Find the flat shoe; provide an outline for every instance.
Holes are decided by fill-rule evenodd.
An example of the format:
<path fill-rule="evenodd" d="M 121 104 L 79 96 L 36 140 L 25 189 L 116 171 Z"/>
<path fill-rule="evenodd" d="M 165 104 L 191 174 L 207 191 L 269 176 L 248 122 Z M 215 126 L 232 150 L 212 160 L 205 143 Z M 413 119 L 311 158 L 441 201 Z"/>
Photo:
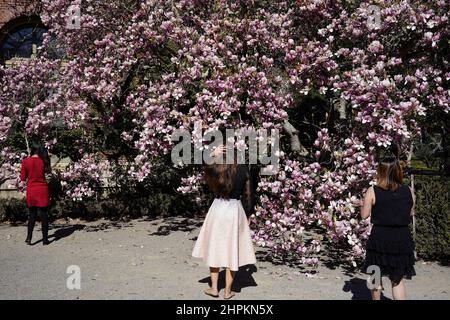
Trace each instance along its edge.
<path fill-rule="evenodd" d="M 231 293 L 229 293 L 231 294 L 227 297 L 224 296 L 224 299 L 228 300 L 234 297 L 235 295 L 235 293 L 233 292 Z"/>
<path fill-rule="evenodd" d="M 209 296 L 216 298 L 220 297 L 219 296 L 218 294 L 216 295 L 215 295 L 211 293 L 206 290 L 205 289 L 204 293 Z"/>

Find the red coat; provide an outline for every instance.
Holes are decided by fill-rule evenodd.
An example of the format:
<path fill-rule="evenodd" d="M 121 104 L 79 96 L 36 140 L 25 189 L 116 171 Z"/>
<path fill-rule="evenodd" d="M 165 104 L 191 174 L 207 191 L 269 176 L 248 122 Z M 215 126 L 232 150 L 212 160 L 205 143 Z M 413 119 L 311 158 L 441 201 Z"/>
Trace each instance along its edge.
<path fill-rule="evenodd" d="M 27 207 L 47 207 L 49 204 L 49 191 L 47 182 L 45 176 L 45 168 L 44 163 L 42 159 L 38 157 L 28 157 L 22 161 L 21 172 L 21 181 L 27 181 L 26 199 L 27 203 Z"/>

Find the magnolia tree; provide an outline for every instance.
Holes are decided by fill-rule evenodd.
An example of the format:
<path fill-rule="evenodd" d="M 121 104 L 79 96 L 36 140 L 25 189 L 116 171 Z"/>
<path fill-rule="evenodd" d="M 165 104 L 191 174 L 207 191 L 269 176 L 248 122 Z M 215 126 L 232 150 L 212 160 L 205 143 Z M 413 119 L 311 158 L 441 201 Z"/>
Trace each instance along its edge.
<path fill-rule="evenodd" d="M 33 135 L 43 139 L 52 154 L 71 158 L 72 162 L 61 174 L 65 195 L 76 201 L 96 195 L 102 183 L 102 174 L 106 174 L 111 184 L 142 183 L 155 174 L 154 166 L 169 155 L 174 145 L 171 136 L 178 129 L 192 130 L 197 122 L 205 128 L 232 128 L 279 129 L 283 136 L 279 170 L 275 175 L 261 176 L 257 187 L 258 205 L 251 220 L 254 241 L 279 256 L 292 256 L 309 265 L 317 265 L 320 249 L 327 243 L 347 249 L 348 260 L 353 263 L 364 254 L 363 243 L 369 231 L 369 224 L 358 219 L 362 195 L 374 177 L 377 148 L 398 144 L 402 155 L 411 152 L 411 142 L 420 135 L 420 123 L 430 115 L 447 115 L 449 111 L 448 62 L 444 50 L 448 43 L 448 17 L 449 5 L 447 1 L 290 1 L 184 0 L 178 1 L 100 0 L 42 0 L 42 20 L 49 28 L 37 58 L 24 61 L 17 66 L 0 68 L 0 105 L 1 181 L 17 177 L 21 159 L 26 155 L 26 143 Z M 186 165 L 179 192 L 195 198 L 202 189 L 202 181 L 198 167 Z M 297 113 L 309 114 L 311 97 L 319 98 L 322 116 L 307 124 L 311 129 L 307 134 L 301 130 L 305 122 Z"/>

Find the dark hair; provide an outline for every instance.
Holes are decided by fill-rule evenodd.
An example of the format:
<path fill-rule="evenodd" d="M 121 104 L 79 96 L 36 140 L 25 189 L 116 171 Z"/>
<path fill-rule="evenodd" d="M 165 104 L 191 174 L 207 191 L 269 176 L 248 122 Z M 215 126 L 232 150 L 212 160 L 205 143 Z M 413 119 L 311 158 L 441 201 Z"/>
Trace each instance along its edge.
<path fill-rule="evenodd" d="M 233 188 L 237 169 L 236 163 L 232 164 L 214 164 L 206 166 L 204 178 L 208 186 L 216 196 L 225 199 L 229 199 L 231 193 Z"/>
<path fill-rule="evenodd" d="M 51 172 L 51 165 L 50 160 L 47 149 L 45 147 L 42 143 L 35 141 L 33 141 L 30 148 L 30 156 L 37 155 L 43 160 L 45 172 Z"/>
<path fill-rule="evenodd" d="M 208 186 L 215 195 L 217 197 L 225 199 L 229 199 L 230 196 L 233 189 L 237 170 L 237 155 L 236 148 L 233 148 L 233 163 L 229 164 L 223 163 L 219 163 L 216 161 L 212 164 L 206 166 L 204 176 L 205 181 Z M 215 160 L 219 160 L 219 157 L 222 157 L 222 162 L 225 162 L 227 158 L 226 152 L 222 155 L 218 156 Z M 226 143 L 224 146 L 226 147 Z M 227 151 L 229 151 L 228 147 Z"/>
<path fill-rule="evenodd" d="M 384 189 L 394 191 L 403 183 L 403 172 L 400 164 L 397 157 L 390 155 L 391 156 L 386 156 L 381 159 L 378 164 L 377 173 L 377 185 Z"/>

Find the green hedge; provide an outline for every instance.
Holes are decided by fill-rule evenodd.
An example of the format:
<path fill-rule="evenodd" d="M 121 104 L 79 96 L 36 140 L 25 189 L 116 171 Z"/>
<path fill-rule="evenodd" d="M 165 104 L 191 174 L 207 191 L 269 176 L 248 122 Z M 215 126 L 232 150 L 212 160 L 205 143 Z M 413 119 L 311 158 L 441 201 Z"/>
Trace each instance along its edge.
<path fill-rule="evenodd" d="M 125 218 L 137 218 L 145 216 L 156 217 L 179 216 L 191 217 L 198 213 L 202 210 L 191 196 L 181 194 L 172 188 L 154 188 L 141 192 L 134 190 L 122 190 L 118 192 L 105 192 L 103 196 L 87 199 L 80 202 L 71 200 L 61 196 L 55 197 L 51 200 L 49 212 L 50 218 L 52 220 L 69 217 L 74 218 L 81 218 L 88 221 L 104 218 L 114 220 Z M 10 221 L 13 222 L 26 221 L 28 212 L 25 199 L 3 198 L 0 201 L 0 222 Z"/>
<path fill-rule="evenodd" d="M 415 180 L 416 208 L 415 212 L 416 224 L 416 247 L 417 253 L 420 258 L 434 260 L 439 260 L 448 264 L 450 260 L 450 177 L 422 176 L 415 175 Z"/>
<path fill-rule="evenodd" d="M 0 222 L 8 221 L 15 222 L 22 221 L 22 222 L 27 220 L 27 211 L 25 199 L 7 198 L 3 198 L 5 199 L 0 199 Z"/>
<path fill-rule="evenodd" d="M 149 197 L 121 197 L 115 196 L 106 198 L 91 199 L 81 202 L 76 202 L 66 199 L 60 199 L 52 201 L 49 212 L 51 220 L 69 217 L 74 218 L 81 218 L 88 221 L 104 218 L 114 220 L 125 218 L 136 218 L 145 216 L 158 217 L 172 216 L 174 215 L 193 216 L 195 206 L 187 196 L 177 196 L 172 194 L 160 193 L 156 193 Z M 24 199 L 0 199 L 0 222 L 10 221 L 13 222 L 26 221 L 28 210 Z M 191 208 L 191 210 L 186 209 Z"/>

